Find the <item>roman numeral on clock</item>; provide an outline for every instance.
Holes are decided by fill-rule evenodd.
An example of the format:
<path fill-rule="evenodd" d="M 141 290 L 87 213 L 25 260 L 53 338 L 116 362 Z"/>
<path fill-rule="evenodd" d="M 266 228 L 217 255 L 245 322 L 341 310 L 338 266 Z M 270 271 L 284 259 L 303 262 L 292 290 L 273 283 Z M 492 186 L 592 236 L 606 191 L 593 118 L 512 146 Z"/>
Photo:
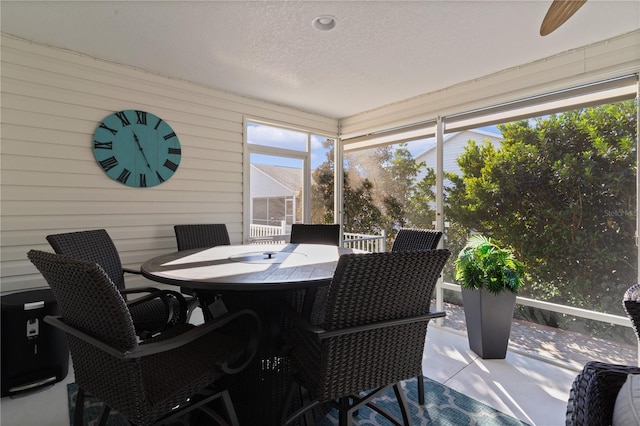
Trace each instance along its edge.
<path fill-rule="evenodd" d="M 123 183 L 126 183 L 132 172 L 127 169 L 125 167 L 117 179 L 119 181 Z"/>
<path fill-rule="evenodd" d="M 147 113 L 143 111 L 137 111 L 136 109 L 137 120 L 137 124 L 141 124 L 146 125 L 147 123 Z"/>
<path fill-rule="evenodd" d="M 124 113 L 124 111 L 120 111 L 115 114 L 120 120 L 122 124 L 123 127 L 127 126 L 131 124 L 130 122 Z"/>
<path fill-rule="evenodd" d="M 170 161 L 171 160 L 167 160 L 164 162 L 164 166 L 171 170 L 175 172 L 177 169 L 178 165 Z"/>
<path fill-rule="evenodd" d="M 111 132 L 114 135 L 118 134 L 116 129 L 113 129 L 107 126 L 103 123 L 101 123 L 99 127 L 100 128 L 104 129 Z"/>
<path fill-rule="evenodd" d="M 140 174 L 139 175 L 139 187 L 147 187 L 146 174 L 142 173 Z"/>
<path fill-rule="evenodd" d="M 168 149 L 168 153 L 170 154 L 174 154 L 179 155 L 181 154 L 181 148 L 173 148 L 169 147 Z"/>
<path fill-rule="evenodd" d="M 156 173 L 158 179 L 160 183 L 164 182 L 165 180 L 160 174 L 157 170 Z"/>
<path fill-rule="evenodd" d="M 108 171 L 114 167 L 118 165 L 118 163 L 117 159 L 113 156 L 106 159 L 100 161 L 100 165 L 102 166 L 103 170 Z"/>
<path fill-rule="evenodd" d="M 164 140 L 167 140 L 171 138 L 176 137 L 176 136 L 175 132 L 172 132 L 164 136 Z"/>
<path fill-rule="evenodd" d="M 113 142 L 104 142 L 94 141 L 94 149 L 107 149 L 111 150 Z"/>

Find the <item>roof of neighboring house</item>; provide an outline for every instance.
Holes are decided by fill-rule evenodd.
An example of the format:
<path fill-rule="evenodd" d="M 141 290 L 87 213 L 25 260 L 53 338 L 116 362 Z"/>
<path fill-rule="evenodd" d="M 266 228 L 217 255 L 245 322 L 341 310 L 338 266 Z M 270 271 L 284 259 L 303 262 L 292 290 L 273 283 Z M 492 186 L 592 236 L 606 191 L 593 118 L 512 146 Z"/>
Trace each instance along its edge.
<path fill-rule="evenodd" d="M 465 133 L 469 133 L 469 139 L 473 139 L 473 135 L 477 135 L 484 138 L 488 137 L 493 138 L 502 139 L 502 135 L 499 131 L 493 130 L 496 128 L 488 127 L 473 129 L 450 133 L 444 135 L 443 139 L 443 143 L 446 144 L 450 140 L 459 135 Z M 420 153 L 414 156 L 414 158 L 418 158 L 435 149 L 435 138 L 433 144 Z"/>
<path fill-rule="evenodd" d="M 299 168 L 273 165 L 255 164 L 250 165 L 273 179 L 293 192 L 301 190 L 302 185 L 302 170 Z"/>

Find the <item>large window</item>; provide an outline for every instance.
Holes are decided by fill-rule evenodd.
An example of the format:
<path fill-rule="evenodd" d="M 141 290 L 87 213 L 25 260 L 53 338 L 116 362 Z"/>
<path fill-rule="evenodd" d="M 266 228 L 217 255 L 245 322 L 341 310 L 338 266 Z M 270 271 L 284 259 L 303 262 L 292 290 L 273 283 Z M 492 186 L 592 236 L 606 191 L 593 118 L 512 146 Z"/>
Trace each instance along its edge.
<path fill-rule="evenodd" d="M 285 128 L 263 123 L 249 121 L 246 126 L 247 145 L 249 169 L 248 201 L 249 237 L 285 234 L 289 233 L 291 224 L 307 222 L 322 223 L 334 223 L 334 174 L 333 161 L 335 140 L 295 129 Z"/>
<path fill-rule="evenodd" d="M 389 247 L 398 229 L 406 227 L 433 228 L 435 219 L 435 164 L 427 155 L 433 146 L 433 140 L 422 140 L 345 152 L 344 158 L 344 222 L 345 232 L 369 234 L 379 234 L 386 230 Z"/>
<path fill-rule="evenodd" d="M 630 349 L 618 361 L 632 363 L 637 359 L 636 338 L 632 330 L 611 317 L 626 318 L 621 302 L 624 291 L 638 280 L 638 249 L 636 245 L 637 211 L 637 146 L 638 134 L 637 77 L 633 76 L 440 119 L 435 124 L 428 122 L 344 141 L 344 172 L 345 226 L 360 232 L 374 233 L 386 228 L 392 244 L 394 232 L 404 226 L 443 229 L 443 244 L 454 253 L 444 272 L 444 291 L 437 294 L 446 302 L 461 303 L 453 275 L 455 258 L 470 234 L 480 232 L 502 244 L 513 247 L 526 266 L 526 283 L 520 294 L 517 318 L 547 327 L 586 334 L 595 339 L 611 340 Z"/>
<path fill-rule="evenodd" d="M 445 156 L 455 157 L 458 167 L 455 173 L 448 174 L 449 184 L 445 186 L 445 219 L 449 225 L 446 237 L 446 245 L 457 254 L 470 233 L 479 232 L 513 248 L 526 267 L 527 275 L 520 296 L 604 313 L 626 316 L 621 303 L 623 293 L 637 278 L 636 216 L 636 177 L 637 105 L 634 100 L 600 104 L 515 121 L 500 123 L 496 127 L 501 135 L 500 142 L 470 140 L 451 151 L 445 143 Z M 630 329 L 529 306 L 520 306 L 518 310 L 520 318 L 547 326 L 585 333 L 634 345 L 637 339 Z M 451 280 L 452 267 L 446 277 Z"/>

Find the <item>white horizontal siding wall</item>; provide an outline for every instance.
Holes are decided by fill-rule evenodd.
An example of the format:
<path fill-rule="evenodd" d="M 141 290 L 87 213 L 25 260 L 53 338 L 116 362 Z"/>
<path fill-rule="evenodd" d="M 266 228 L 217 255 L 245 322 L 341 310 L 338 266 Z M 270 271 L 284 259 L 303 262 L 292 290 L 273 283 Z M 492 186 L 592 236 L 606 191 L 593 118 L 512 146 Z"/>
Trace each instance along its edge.
<path fill-rule="evenodd" d="M 99 228 L 105 228 L 114 240 L 125 266 L 136 266 L 151 257 L 176 250 L 173 224 L 207 222 L 226 223 L 233 243 L 243 242 L 243 117 L 247 115 L 288 124 L 322 134 L 337 135 L 338 124 L 335 120 L 173 79 L 66 51 L 37 44 L 1 34 L 1 93 L 0 198 L 0 284 L 2 293 L 47 285 L 25 256 L 29 249 L 52 250 L 44 238 L 47 234 Z M 100 121 L 111 113 L 126 109 L 140 109 L 155 114 L 169 123 L 178 135 L 183 150 L 180 166 L 172 179 L 156 187 L 140 189 L 127 187 L 110 179 L 95 161 L 92 148 L 93 134 Z M 131 284 L 149 284 L 140 277 Z"/>
<path fill-rule="evenodd" d="M 640 68 L 640 29 L 618 37 L 494 74 L 435 92 L 422 95 L 403 101 L 341 119 L 340 124 L 342 140 L 375 132 L 416 123 L 496 105 L 525 98 L 639 72 Z"/>

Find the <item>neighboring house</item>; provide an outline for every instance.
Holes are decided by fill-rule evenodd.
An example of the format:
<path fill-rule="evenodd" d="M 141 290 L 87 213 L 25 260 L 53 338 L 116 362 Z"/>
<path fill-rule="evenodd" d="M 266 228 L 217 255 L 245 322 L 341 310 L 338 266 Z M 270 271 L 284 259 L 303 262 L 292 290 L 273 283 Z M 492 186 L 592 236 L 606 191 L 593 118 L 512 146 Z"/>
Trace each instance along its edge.
<path fill-rule="evenodd" d="M 257 164 L 251 164 L 250 172 L 251 216 L 253 224 L 279 226 L 283 220 L 289 225 L 295 222 L 297 210 L 298 212 L 303 180 L 302 169 L 291 167 Z"/>
<path fill-rule="evenodd" d="M 486 127 L 488 128 L 474 129 L 452 133 L 444 135 L 443 149 L 443 170 L 446 172 L 452 172 L 460 175 L 461 171 L 458 165 L 457 160 L 458 156 L 463 153 L 468 141 L 475 140 L 478 145 L 483 144 L 485 140 L 489 140 L 497 150 L 502 140 L 502 134 L 494 127 Z M 430 147 L 421 153 L 415 156 L 416 162 L 425 162 L 427 166 L 435 170 L 436 162 L 436 147 L 434 142 Z M 426 173 L 423 168 L 417 177 L 417 181 L 422 180 Z"/>
<path fill-rule="evenodd" d="M 455 173 L 460 176 L 462 173 L 457 161 L 458 156 L 463 153 L 466 146 L 469 140 L 475 140 L 477 145 L 483 144 L 485 140 L 490 141 L 495 148 L 499 149 L 502 138 L 501 133 L 494 127 L 466 130 L 445 135 L 443 143 L 444 148 L 443 153 L 443 171 Z M 436 147 L 434 142 L 431 146 L 421 153 L 415 156 L 416 162 L 425 162 L 427 167 L 432 167 L 435 171 L 436 163 Z M 426 174 L 425 168 L 422 168 L 415 181 L 418 182 L 424 178 Z M 446 187 L 451 185 L 451 181 L 444 179 L 443 183 L 446 193 Z M 432 202 L 430 207 L 435 208 L 435 202 Z"/>

